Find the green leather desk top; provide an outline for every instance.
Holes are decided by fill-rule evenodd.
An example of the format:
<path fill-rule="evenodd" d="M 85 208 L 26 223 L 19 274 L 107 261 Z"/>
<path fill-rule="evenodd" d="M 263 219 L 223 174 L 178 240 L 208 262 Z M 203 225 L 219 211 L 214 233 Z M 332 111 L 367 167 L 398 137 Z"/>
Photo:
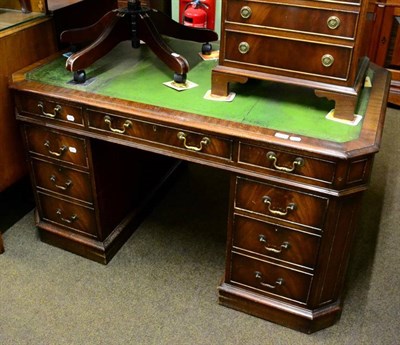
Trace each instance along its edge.
<path fill-rule="evenodd" d="M 325 119 L 328 112 L 334 108 L 334 103 L 323 98 L 316 97 L 311 89 L 251 79 L 247 84 L 233 84 L 230 89 L 238 94 L 232 102 L 208 101 L 202 97 L 211 87 L 211 71 L 218 61 L 203 61 L 198 54 L 202 45 L 183 41 L 171 41 L 171 45 L 188 60 L 191 68 L 187 79 L 199 85 L 194 88 L 182 91 L 177 91 L 162 84 L 172 80 L 173 74 L 146 46 L 136 49 L 131 48 L 130 41 L 121 43 L 105 56 L 96 62 L 86 70 L 87 80 L 83 85 L 71 82 L 73 74 L 65 69 L 66 58 L 62 56 L 29 72 L 25 78 L 44 83 L 103 95 L 182 111 L 271 129 L 288 133 L 341 143 L 357 139 L 361 129 L 362 121 L 355 126 Z M 356 113 L 363 116 L 367 107 L 370 89 L 364 88 L 361 95 Z M 374 75 L 370 75 L 372 82 Z"/>

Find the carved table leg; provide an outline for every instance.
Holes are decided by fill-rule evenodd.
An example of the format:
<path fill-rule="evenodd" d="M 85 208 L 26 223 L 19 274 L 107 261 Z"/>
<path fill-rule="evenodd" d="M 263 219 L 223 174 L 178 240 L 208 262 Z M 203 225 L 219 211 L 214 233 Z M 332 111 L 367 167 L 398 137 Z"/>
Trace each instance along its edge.
<path fill-rule="evenodd" d="M 71 29 L 64 31 L 60 34 L 60 38 L 61 42 L 67 43 L 73 45 L 83 43 L 87 43 L 95 41 L 104 31 L 108 27 L 112 25 L 120 17 L 117 11 L 109 11 L 101 18 L 95 23 L 89 26 L 83 27 L 81 28 Z"/>
<path fill-rule="evenodd" d="M 87 47 L 69 57 L 66 63 L 66 68 L 71 71 L 75 71 L 84 69 L 88 67 L 97 60 L 108 53 L 113 48 L 119 43 L 129 38 L 129 30 L 124 20 L 119 17 L 115 17 L 113 21 L 109 25 L 95 41 Z"/>
<path fill-rule="evenodd" d="M 174 52 L 165 42 L 155 26 L 154 22 L 151 19 L 147 14 L 139 15 L 138 24 L 138 28 L 139 36 L 148 46 L 160 59 L 164 64 L 168 66 L 171 70 L 180 75 L 186 75 L 189 69 L 189 65 L 186 59 L 182 56 Z"/>

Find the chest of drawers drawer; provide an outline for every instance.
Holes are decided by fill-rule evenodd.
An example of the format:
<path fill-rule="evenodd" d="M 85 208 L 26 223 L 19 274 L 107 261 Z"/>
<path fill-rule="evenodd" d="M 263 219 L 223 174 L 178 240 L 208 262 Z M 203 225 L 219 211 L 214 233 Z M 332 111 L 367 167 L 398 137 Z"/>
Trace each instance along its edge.
<path fill-rule="evenodd" d="M 252 26 L 275 28 L 281 30 L 286 30 L 289 32 L 302 32 L 320 35 L 337 36 L 348 38 L 353 38 L 355 34 L 355 30 L 358 17 L 358 11 L 338 11 L 325 8 L 307 7 L 288 4 L 279 4 L 267 2 L 234 0 L 228 2 L 226 21 L 248 25 L 250 31 Z"/>
<path fill-rule="evenodd" d="M 165 145 L 169 147 L 173 147 L 187 151 L 212 156 L 226 160 L 232 160 L 232 141 L 230 140 L 208 134 L 184 130 L 184 129 L 169 127 L 151 123 L 134 120 L 127 118 L 92 110 L 88 110 L 89 127 L 93 130 L 105 131 L 120 137 L 132 138 L 144 140 L 150 144 Z"/>
<path fill-rule="evenodd" d="M 90 203 L 93 203 L 93 197 L 89 173 L 65 167 L 37 159 L 32 159 L 32 166 L 34 175 L 35 183 L 38 189 L 42 189 L 53 192 L 82 201 Z"/>
<path fill-rule="evenodd" d="M 342 80 L 346 80 L 348 76 L 350 59 L 352 55 L 352 47 L 326 44 L 315 41 L 291 39 L 284 36 L 270 36 L 248 33 L 237 32 L 226 30 L 226 38 L 225 61 L 237 63 L 248 69 L 255 69 L 260 71 L 269 69 L 286 70 L 292 73 L 310 74 L 327 78 L 336 78 Z"/>
<path fill-rule="evenodd" d="M 329 184 L 333 184 L 337 166 L 336 162 L 310 157 L 303 154 L 295 154 L 270 147 L 262 147 L 241 143 L 239 145 L 239 163 L 258 168 L 264 171 L 276 172 L 279 176 L 288 177 L 297 176 L 303 178 L 312 183 L 312 181 L 318 181 Z"/>
<path fill-rule="evenodd" d="M 269 218 L 296 224 L 316 229 L 322 229 L 327 211 L 329 199 L 309 193 L 299 191 L 267 183 L 263 183 L 239 177 L 236 180 L 236 192 L 235 208 L 265 216 Z"/>
<path fill-rule="evenodd" d="M 97 232 L 95 213 L 93 208 L 80 205 L 73 203 L 39 192 L 38 195 L 39 207 L 41 215 L 41 219 L 55 223 L 60 226 L 65 227 L 92 237 L 97 237 L 98 231 Z"/>
<path fill-rule="evenodd" d="M 67 126 L 84 126 L 82 111 L 82 107 L 60 101 L 23 94 L 16 97 L 16 101 L 18 112 L 21 114 L 41 118 L 47 120 L 51 120 Z"/>
<path fill-rule="evenodd" d="M 302 303 L 307 303 L 310 288 L 313 276 L 302 272 L 290 269 L 277 265 L 233 252 L 232 257 L 230 276 L 230 281 L 233 285 L 237 285 L 257 291 L 262 293 L 275 295 Z"/>
<path fill-rule="evenodd" d="M 302 267 L 313 269 L 315 265 L 319 247 L 320 240 L 320 236 L 303 232 L 297 230 L 279 226 L 240 215 L 234 215 L 234 225 L 232 242 L 233 248 L 243 250 L 253 254 L 259 254 L 266 258 L 268 257 L 277 259 L 285 262 L 289 262 Z"/>
<path fill-rule="evenodd" d="M 84 167 L 88 167 L 86 147 L 86 143 L 85 139 L 68 135 L 41 127 L 25 126 L 25 132 L 26 140 L 29 150 L 33 154 L 49 158 L 55 159 L 61 162 L 68 163 Z"/>

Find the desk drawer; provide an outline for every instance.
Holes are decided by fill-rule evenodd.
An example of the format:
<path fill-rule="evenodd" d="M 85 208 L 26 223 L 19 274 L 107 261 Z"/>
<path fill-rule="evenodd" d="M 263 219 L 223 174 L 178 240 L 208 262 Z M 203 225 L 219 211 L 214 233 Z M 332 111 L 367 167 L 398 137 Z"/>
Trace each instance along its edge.
<path fill-rule="evenodd" d="M 276 172 L 283 177 L 293 175 L 305 178 L 309 180 L 314 180 L 329 184 L 333 183 L 337 166 L 335 162 L 315 158 L 286 152 L 274 148 L 254 146 L 248 144 L 240 143 L 239 148 L 239 163 L 254 167 L 258 167 L 267 170 Z"/>
<path fill-rule="evenodd" d="M 237 285 L 268 294 L 276 295 L 303 303 L 307 303 L 313 275 L 304 273 L 250 257 L 232 253 L 232 258 L 230 276 L 230 280 L 232 284 Z"/>
<path fill-rule="evenodd" d="M 62 101 L 45 98 L 36 97 L 24 94 L 16 96 L 16 100 L 17 108 L 20 114 L 28 115 L 32 115 L 40 118 L 57 122 L 61 122 L 65 125 L 76 126 L 84 126 L 82 111 L 81 107 L 63 102 Z"/>
<path fill-rule="evenodd" d="M 341 46 L 337 46 L 310 41 L 293 40 L 286 37 L 273 37 L 228 31 L 227 29 L 226 34 L 226 46 L 224 60 L 239 63 L 246 68 L 261 71 L 269 69 L 275 69 L 284 70 L 291 73 L 301 73 L 311 74 L 316 76 L 347 80 L 348 76 L 349 66 L 353 48 Z"/>
<path fill-rule="evenodd" d="M 41 212 L 40 217 L 45 220 L 55 223 L 59 225 L 93 237 L 97 237 L 97 231 L 95 214 L 94 209 L 69 202 L 39 192 L 38 196 Z"/>
<path fill-rule="evenodd" d="M 316 229 L 322 229 L 327 211 L 329 199 L 308 193 L 282 187 L 267 183 L 263 183 L 243 178 L 238 177 L 236 181 L 236 190 L 235 207 L 273 219 L 297 224 Z"/>
<path fill-rule="evenodd" d="M 43 127 L 36 127 L 26 126 L 25 129 L 26 141 L 30 152 L 36 154 L 63 162 L 74 164 L 84 167 L 88 167 L 87 153 L 86 148 L 86 143 L 85 139 L 68 135 L 55 131 L 49 130 Z"/>
<path fill-rule="evenodd" d="M 228 6 L 226 13 L 226 21 L 250 25 L 250 31 L 252 26 L 262 26 L 287 30 L 291 32 L 304 32 L 314 34 L 318 34 L 351 38 L 355 37 L 355 31 L 358 15 L 358 11 L 353 12 L 337 11 L 329 9 L 300 7 L 289 4 L 279 4 L 263 3 L 252 1 L 235 0 L 227 2 Z"/>
<path fill-rule="evenodd" d="M 232 242 L 233 247 L 267 257 L 273 258 L 311 269 L 314 269 L 319 248 L 320 236 L 310 234 L 285 227 L 277 226 L 273 224 L 238 215 L 234 215 L 234 230 Z"/>
<path fill-rule="evenodd" d="M 195 152 L 198 154 L 204 154 L 230 160 L 232 159 L 232 141 L 220 137 L 216 137 L 212 135 L 194 132 L 172 127 L 168 127 L 146 122 L 139 121 L 124 117 L 92 110 L 88 110 L 89 126 L 91 129 L 105 131 L 120 137 L 135 138 L 147 141 L 150 144 L 165 145 L 169 147 L 174 147 L 183 149 L 190 152 Z"/>
<path fill-rule="evenodd" d="M 89 173 L 76 170 L 65 167 L 37 159 L 32 159 L 32 165 L 37 188 L 43 189 L 76 199 L 90 203 L 93 203 L 93 199 L 90 176 Z"/>

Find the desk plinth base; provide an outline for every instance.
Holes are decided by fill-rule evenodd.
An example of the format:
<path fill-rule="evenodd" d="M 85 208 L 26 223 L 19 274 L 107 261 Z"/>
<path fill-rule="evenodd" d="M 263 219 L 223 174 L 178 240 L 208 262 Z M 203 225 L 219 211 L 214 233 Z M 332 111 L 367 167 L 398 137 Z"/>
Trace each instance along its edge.
<path fill-rule="evenodd" d="M 334 324 L 340 317 L 342 309 L 340 302 L 333 303 L 326 307 L 315 310 L 303 308 L 270 298 L 253 293 L 226 283 L 222 283 L 219 288 L 219 304 L 281 325 L 290 328 L 309 334 L 328 327 Z"/>
<path fill-rule="evenodd" d="M 111 233 L 106 239 L 105 241 L 100 241 L 77 234 L 72 233 L 68 230 L 59 227 L 45 221 L 40 220 L 36 211 L 35 213 L 36 223 L 41 241 L 48 244 L 73 253 L 102 264 L 107 264 L 134 232 L 141 219 L 137 217 L 133 213 L 128 215 Z"/>

